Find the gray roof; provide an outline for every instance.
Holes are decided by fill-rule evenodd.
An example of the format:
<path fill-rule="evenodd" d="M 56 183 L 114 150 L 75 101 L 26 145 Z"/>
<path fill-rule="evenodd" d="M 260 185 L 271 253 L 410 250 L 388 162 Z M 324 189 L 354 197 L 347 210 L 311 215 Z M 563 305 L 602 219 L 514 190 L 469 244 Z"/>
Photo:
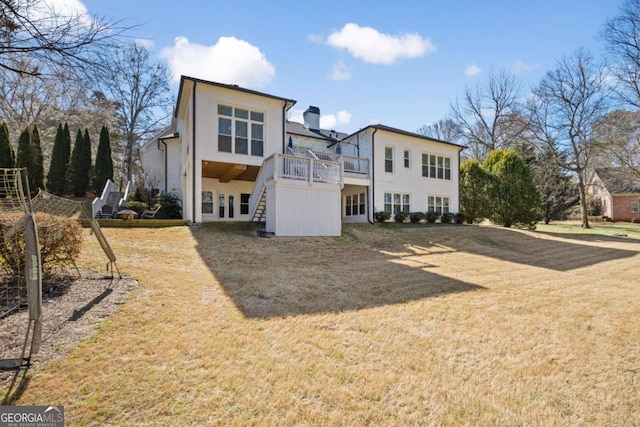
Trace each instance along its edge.
<path fill-rule="evenodd" d="M 596 168 L 594 171 L 600 179 L 610 194 L 617 194 L 640 193 L 640 180 L 628 168 L 618 167 L 610 167 L 606 168 Z"/>
<path fill-rule="evenodd" d="M 348 134 L 335 131 L 336 130 L 329 130 L 321 129 L 313 130 L 306 127 L 302 124 L 297 122 L 286 121 L 286 129 L 287 133 L 313 138 L 320 139 L 325 141 L 329 143 L 334 143 L 345 138 Z"/>

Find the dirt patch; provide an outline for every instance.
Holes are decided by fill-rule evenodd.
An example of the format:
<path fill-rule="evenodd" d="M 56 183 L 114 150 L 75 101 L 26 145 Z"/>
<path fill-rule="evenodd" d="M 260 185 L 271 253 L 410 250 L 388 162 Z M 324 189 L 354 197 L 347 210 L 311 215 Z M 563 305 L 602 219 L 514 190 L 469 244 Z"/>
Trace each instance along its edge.
<path fill-rule="evenodd" d="M 55 282 L 43 286 L 43 324 L 42 343 L 39 353 L 32 357 L 32 366 L 48 363 L 59 358 L 74 348 L 79 343 L 89 338 L 100 324 L 116 311 L 118 307 L 126 301 L 130 291 L 136 288 L 137 282 L 130 278 L 112 278 L 104 274 L 81 270 L 81 277 L 66 276 Z M 0 319 L 0 359 L 19 358 L 28 323 L 28 312 L 24 309 Z M 15 371 L 0 372 L 0 389 L 14 379 Z"/>

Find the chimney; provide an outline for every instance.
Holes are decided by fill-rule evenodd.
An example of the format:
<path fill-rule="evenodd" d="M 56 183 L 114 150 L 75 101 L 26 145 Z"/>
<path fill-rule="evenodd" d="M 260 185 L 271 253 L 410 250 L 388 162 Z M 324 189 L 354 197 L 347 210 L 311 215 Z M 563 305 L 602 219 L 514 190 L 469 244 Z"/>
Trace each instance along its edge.
<path fill-rule="evenodd" d="M 321 127 L 319 126 L 320 114 L 320 109 L 314 106 L 310 106 L 303 114 L 304 122 L 305 127 L 313 130 L 317 130 Z"/>

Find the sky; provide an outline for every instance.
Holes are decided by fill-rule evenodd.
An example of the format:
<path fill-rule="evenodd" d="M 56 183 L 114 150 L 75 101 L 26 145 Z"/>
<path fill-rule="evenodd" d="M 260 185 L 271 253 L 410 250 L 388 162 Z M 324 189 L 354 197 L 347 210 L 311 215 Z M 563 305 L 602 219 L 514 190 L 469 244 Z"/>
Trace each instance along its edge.
<path fill-rule="evenodd" d="M 131 37 L 148 48 L 156 60 L 165 62 L 172 74 L 172 89 L 176 95 L 180 75 L 231 84 L 298 101 L 289 113 L 292 120 L 302 121 L 302 112 L 311 104 L 321 109 L 321 127 L 350 133 L 372 124 L 382 124 L 413 132 L 448 116 L 452 102 L 461 97 L 466 88 L 484 84 L 490 71 L 508 70 L 521 82 L 523 98 L 561 58 L 581 47 L 589 49 L 597 57 L 603 56 L 604 48 L 600 35 L 606 20 L 617 14 L 622 0 L 394 0 L 339 1 L 239 0 L 235 1 L 203 0 L 49 0 L 59 5 L 132 26 Z"/>

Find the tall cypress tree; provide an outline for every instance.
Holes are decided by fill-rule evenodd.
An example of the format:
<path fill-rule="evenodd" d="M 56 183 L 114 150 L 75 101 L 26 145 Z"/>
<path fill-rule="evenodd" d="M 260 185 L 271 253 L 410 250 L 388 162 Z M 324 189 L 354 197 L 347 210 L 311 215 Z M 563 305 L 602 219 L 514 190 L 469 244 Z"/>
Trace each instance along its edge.
<path fill-rule="evenodd" d="M 15 159 L 13 149 L 10 142 L 9 132 L 5 122 L 0 127 L 0 168 L 13 168 L 15 165 Z"/>
<path fill-rule="evenodd" d="M 50 165 L 47 177 L 47 190 L 52 193 L 58 195 L 64 195 L 65 175 L 68 161 L 65 157 L 65 133 L 61 124 L 59 124 L 55 137 L 54 144 L 52 150 Z"/>
<path fill-rule="evenodd" d="M 28 176 L 30 191 L 31 195 L 37 194 L 37 188 L 35 185 L 33 178 L 33 171 L 36 169 L 35 164 L 35 155 L 34 148 L 31 141 L 31 133 L 28 127 L 20 135 L 17 148 L 16 163 L 16 167 L 21 168 L 26 168 Z"/>
<path fill-rule="evenodd" d="M 67 168 L 65 191 L 68 194 L 78 195 L 83 194 L 83 181 L 81 176 L 82 166 L 82 154 L 84 142 L 82 131 L 78 130 L 76 137 L 75 143 L 72 150 L 68 170 Z"/>
<path fill-rule="evenodd" d="M 32 192 L 35 188 L 36 191 L 41 188 L 44 189 L 44 161 L 40 139 L 39 132 L 37 126 L 38 125 L 34 125 L 31 138 L 31 143 L 33 148 L 34 158 L 34 169 L 32 173 L 29 174 L 33 176 L 33 183 Z"/>
<path fill-rule="evenodd" d="M 80 177 L 83 182 L 84 189 L 81 195 L 85 196 L 86 192 L 91 189 L 91 184 L 93 171 L 92 168 L 91 147 L 91 143 L 89 133 L 87 128 L 85 128 L 83 138 L 83 149 L 81 153 L 81 166 Z"/>
<path fill-rule="evenodd" d="M 93 187 L 94 191 L 99 192 L 103 189 L 108 179 L 113 179 L 113 161 L 111 155 L 110 141 L 108 129 L 104 126 L 103 126 L 100 133 L 100 137 L 96 155 L 95 166 L 93 180 Z"/>

